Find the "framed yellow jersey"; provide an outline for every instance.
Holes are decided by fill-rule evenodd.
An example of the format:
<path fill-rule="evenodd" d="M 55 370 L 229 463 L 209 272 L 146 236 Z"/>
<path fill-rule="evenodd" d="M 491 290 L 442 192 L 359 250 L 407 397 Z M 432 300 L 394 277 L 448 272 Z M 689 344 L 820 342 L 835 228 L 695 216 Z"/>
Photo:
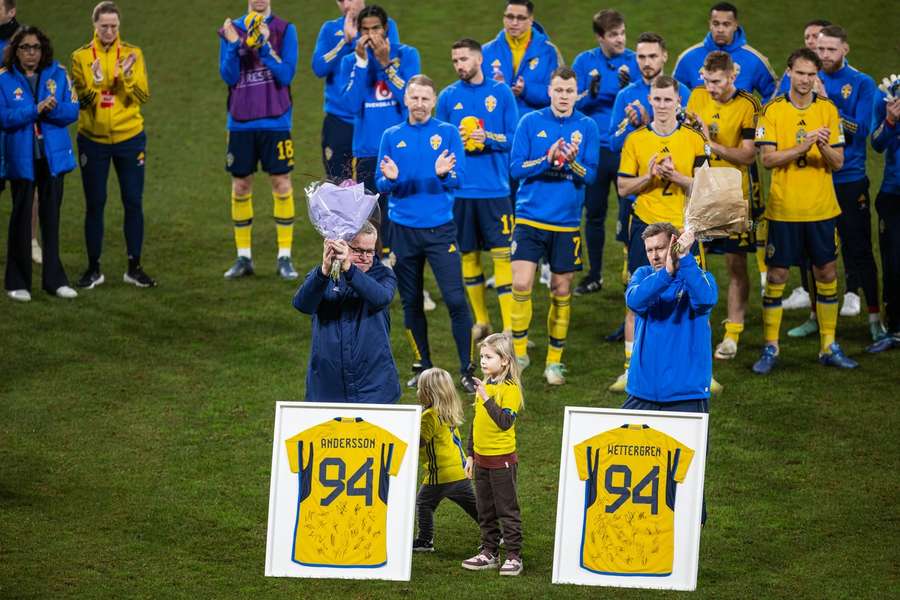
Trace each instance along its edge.
<path fill-rule="evenodd" d="M 421 419 L 420 437 L 422 442 L 420 448 L 420 457 L 424 468 L 423 484 L 432 485 L 454 482 L 465 479 L 465 454 L 458 426 L 450 426 L 443 422 L 437 413 L 432 407 L 423 411 Z"/>
<path fill-rule="evenodd" d="M 709 150 L 701 134 L 691 128 L 678 125 L 671 134 L 664 136 L 654 131 L 651 124 L 634 131 L 627 136 L 623 147 L 618 172 L 619 177 L 640 177 L 648 172 L 650 159 L 656 154 L 658 162 L 671 155 L 675 169 L 683 175 L 692 177 L 694 168 L 701 165 L 707 158 Z M 634 206 L 634 213 L 645 223 L 668 222 L 680 228 L 683 224 L 686 197 L 683 189 L 675 183 L 654 178 L 649 186 L 637 195 Z"/>
<path fill-rule="evenodd" d="M 578 476 L 585 484 L 580 566 L 584 569 L 598 574 L 666 577 L 672 573 L 674 554 L 674 521 L 677 484 L 684 481 L 694 456 L 694 451 L 677 440 L 644 424 L 626 424 L 581 441 L 573 449 Z"/>
<path fill-rule="evenodd" d="M 827 220 L 841 213 L 835 192 L 831 172 L 817 145 L 813 145 L 806 154 L 787 165 L 772 169 L 770 189 L 765 215 L 769 220 L 793 222 L 806 222 Z M 802 109 L 797 107 L 790 101 L 788 93 L 775 98 L 763 107 L 757 126 L 755 138 L 757 146 L 772 146 L 779 151 L 790 149 L 800 144 L 808 133 L 826 126 L 830 131 L 829 144 L 833 147 L 843 147 L 845 143 L 844 135 L 838 111 L 832 100 L 814 95 L 810 104 Z"/>
<path fill-rule="evenodd" d="M 710 140 L 729 148 L 738 148 L 744 140 L 754 140 L 757 120 L 761 107 L 755 96 L 742 90 L 736 90 L 733 96 L 725 103 L 718 102 L 702 85 L 693 89 L 686 108 L 688 112 L 697 114 L 708 127 Z M 745 198 L 749 200 L 751 191 L 748 166 L 733 164 L 711 152 L 710 159 L 710 167 L 731 167 L 741 170 Z"/>
<path fill-rule="evenodd" d="M 387 541 L 386 526 L 390 477 L 398 475 L 408 445 L 385 429 L 358 418 L 335 418 L 305 430 L 285 440 L 290 470 L 298 475 L 298 494 L 291 560 L 301 565 L 317 567 L 352 567 L 371 568 L 383 566 L 387 561 Z"/>

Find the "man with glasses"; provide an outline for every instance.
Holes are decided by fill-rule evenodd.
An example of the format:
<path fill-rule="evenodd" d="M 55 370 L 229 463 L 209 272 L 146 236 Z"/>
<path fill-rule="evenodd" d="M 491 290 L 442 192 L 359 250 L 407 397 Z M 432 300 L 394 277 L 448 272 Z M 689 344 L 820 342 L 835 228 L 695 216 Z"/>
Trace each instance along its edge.
<path fill-rule="evenodd" d="M 390 343 L 390 323 L 389 308 L 398 284 L 393 271 L 375 259 L 378 230 L 368 221 L 350 243 L 340 240 L 324 240 L 322 263 L 311 270 L 294 296 L 293 306 L 299 311 L 312 316 L 312 339 L 306 379 L 306 401 L 365 403 L 394 403 L 400 398 L 400 389 Z M 335 260 L 340 262 L 341 275 L 336 284 L 331 279 L 332 266 Z"/>

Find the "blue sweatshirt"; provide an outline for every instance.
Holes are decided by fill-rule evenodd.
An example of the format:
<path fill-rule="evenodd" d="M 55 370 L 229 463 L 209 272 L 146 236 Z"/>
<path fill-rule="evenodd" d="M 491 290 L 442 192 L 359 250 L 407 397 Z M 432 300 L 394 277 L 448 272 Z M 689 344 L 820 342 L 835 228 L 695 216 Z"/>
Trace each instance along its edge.
<path fill-rule="evenodd" d="M 870 127 L 873 132 L 871 137 L 872 145 L 876 152 L 885 154 L 884 169 L 884 175 L 881 186 L 881 192 L 892 194 L 900 194 L 900 124 L 896 123 L 891 127 L 886 121 L 886 94 L 878 89 L 874 101 L 874 108 Z"/>
<path fill-rule="evenodd" d="M 514 139 L 510 162 L 510 175 L 521 182 L 516 197 L 516 222 L 530 225 L 542 229 L 560 231 L 574 231 L 580 227 L 585 188 L 595 180 L 599 161 L 599 134 L 595 121 L 575 109 L 570 117 L 561 118 L 554 115 L 549 107 L 525 115 L 520 121 Z M 567 163 L 560 169 L 553 168 L 546 157 L 550 148 L 560 137 L 568 143 L 577 143 L 579 148 L 575 163 Z"/>
<path fill-rule="evenodd" d="M 67 127 L 78 120 L 79 104 L 71 88 L 65 69 L 55 61 L 38 73 L 38 93 L 36 98 L 25 76 L 17 67 L 0 70 L 0 129 L 4 134 L 2 139 L 5 162 L 1 177 L 9 179 L 34 180 L 34 148 L 35 126 L 39 127 L 43 138 L 42 155 L 46 157 L 51 175 L 56 176 L 73 170 L 76 164 L 71 141 Z M 53 94 L 59 102 L 54 109 L 38 115 L 37 104 Z"/>
<path fill-rule="evenodd" d="M 751 93 L 755 91 L 759 93 L 765 103 L 772 97 L 776 89 L 776 76 L 766 57 L 747 43 L 745 33 L 742 27 L 738 27 L 730 44 L 723 46 L 716 45 L 711 33 L 707 34 L 703 42 L 688 48 L 677 59 L 673 77 L 691 89 L 704 84 L 700 73 L 706 57 L 710 52 L 718 50 L 727 52 L 733 59 L 737 72 L 735 84 L 737 88 Z"/>
<path fill-rule="evenodd" d="M 393 271 L 376 260 L 368 272 L 363 272 L 354 265 L 342 275 L 336 287 L 329 277 L 323 275 L 319 265 L 310 271 L 293 298 L 293 305 L 298 311 L 312 315 L 312 339 L 306 378 L 306 401 L 366 403 L 396 403 L 401 394 L 398 377 L 390 345 L 390 307 L 397 285 Z"/>
<path fill-rule="evenodd" d="M 819 77 L 823 81 L 828 99 L 832 101 L 838 109 L 846 141 L 844 148 L 844 163 L 841 169 L 833 173 L 833 180 L 835 184 L 849 183 L 861 180 L 866 177 L 866 147 L 872 119 L 872 114 L 877 88 L 872 78 L 852 67 L 845 61 L 843 66 L 834 73 L 830 74 L 823 70 L 819 70 Z M 786 72 L 780 84 L 779 93 L 787 93 L 790 89 L 790 78 Z"/>
<path fill-rule="evenodd" d="M 283 86 L 290 86 L 295 74 L 298 58 L 298 40 L 296 27 L 290 23 L 286 27 L 280 53 L 274 52 L 269 42 L 257 50 L 262 62 L 272 73 L 276 81 Z M 224 38 L 220 38 L 219 66 L 220 76 L 228 86 L 235 86 L 240 79 L 240 63 L 239 52 L 242 40 L 229 44 Z M 227 127 L 229 131 L 259 131 L 263 130 L 290 131 L 292 123 L 292 108 L 279 116 L 248 121 L 236 121 L 228 114 Z M 246 33 L 244 22 L 246 14 L 232 21 L 233 26 Z M 272 20 L 272 14 L 266 20 L 266 24 Z"/>
<path fill-rule="evenodd" d="M 349 114 L 353 115 L 354 123 L 352 150 L 355 158 L 373 157 L 378 154 L 380 141 L 385 130 L 403 121 L 407 117 L 403 99 L 407 81 L 414 75 L 420 73 L 420 57 L 417 48 L 401 44 L 390 46 L 390 62 L 384 69 L 374 56 L 371 49 L 367 49 L 367 65 L 361 67 L 354 52 L 342 58 L 341 78 L 346 81 L 338 104 Z"/>
<path fill-rule="evenodd" d="M 312 57 L 312 70 L 317 77 L 325 79 L 323 112 L 333 115 L 351 124 L 354 116 L 344 108 L 339 101 L 346 82 L 341 76 L 341 66 L 343 58 L 354 51 L 355 43 L 349 43 L 345 41 L 343 29 L 345 17 L 341 16 L 333 20 L 327 21 L 321 27 Z M 392 18 L 388 18 L 387 36 L 391 46 L 400 45 L 397 25 Z M 359 32 L 355 38 L 359 39 Z"/>
<path fill-rule="evenodd" d="M 615 152 L 621 152 L 626 136 L 637 129 L 626 116 L 625 107 L 635 100 L 639 101 L 646 111 L 651 122 L 654 114 L 648 98 L 652 87 L 641 76 L 634 81 L 624 88 L 617 95 L 613 107 L 609 124 L 609 148 Z M 679 82 L 679 93 L 682 107 L 686 107 L 691 91 L 683 84 Z"/>
<path fill-rule="evenodd" d="M 683 400 L 709 398 L 712 373 L 711 331 L 709 317 L 718 297 L 717 284 L 712 274 L 701 270 L 693 256 L 689 255 L 680 259 L 674 277 L 670 276 L 664 267 L 656 271 L 650 266 L 640 267 L 632 276 L 625 293 L 626 304 L 635 314 L 635 328 L 633 352 L 628 373 L 627 393 L 642 399 L 657 402 L 674 402 Z"/>
<path fill-rule="evenodd" d="M 393 181 L 386 178 L 379 169 L 376 184 L 379 192 L 389 194 L 388 214 L 391 221 L 410 228 L 431 228 L 441 226 L 453 220 L 454 190 L 460 187 L 460 173 L 464 173 L 466 157 L 457 127 L 431 117 L 425 124 L 411 124 L 406 121 L 387 130 L 383 134 L 377 160 L 378 166 L 386 155 L 398 165 L 399 177 Z M 456 168 L 442 177 L 438 177 L 435 171 L 435 161 L 444 150 L 456 155 Z"/>
<path fill-rule="evenodd" d="M 506 38 L 505 30 L 501 30 L 495 38 L 482 47 L 483 59 L 482 70 L 487 79 L 495 79 L 495 74 L 502 75 L 504 82 L 511 87 L 515 85 L 518 78 L 522 77 L 524 84 L 523 92 L 516 98 L 520 116 L 524 116 L 527 112 L 549 106 L 550 102 L 548 89 L 553 71 L 564 62 L 559 51 L 539 24 L 534 22 L 532 28 L 532 36 L 518 70 L 514 70 L 512 52 Z"/>
<path fill-rule="evenodd" d="M 464 117 L 473 116 L 482 120 L 486 137 L 484 149 L 466 153 L 466 170 L 462 178 L 462 183 L 455 197 L 468 198 L 500 198 L 509 196 L 509 156 L 518 121 L 518 110 L 514 95 L 507 85 L 485 78 L 481 84 L 474 85 L 460 80 L 450 85 L 442 91 L 438 99 L 436 113 L 438 119 L 458 127 Z"/>
<path fill-rule="evenodd" d="M 599 47 L 594 49 L 580 53 L 571 66 L 577 75 L 578 89 L 580 98 L 576 105 L 577 109 L 596 121 L 600 135 L 600 147 L 610 149 L 610 125 L 612 110 L 616 97 L 620 90 L 618 69 L 623 65 L 627 66 L 632 81 L 641 77 L 634 51 L 627 49 L 621 54 L 608 58 Z M 600 77 L 598 94 L 595 96 L 590 93 L 591 81 L 596 74 Z"/>

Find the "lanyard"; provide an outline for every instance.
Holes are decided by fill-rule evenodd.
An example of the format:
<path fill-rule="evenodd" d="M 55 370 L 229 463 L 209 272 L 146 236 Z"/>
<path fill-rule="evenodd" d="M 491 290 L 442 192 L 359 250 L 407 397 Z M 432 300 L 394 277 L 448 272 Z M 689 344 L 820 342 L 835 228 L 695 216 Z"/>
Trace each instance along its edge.
<path fill-rule="evenodd" d="M 98 60 L 98 56 L 96 46 L 96 40 L 94 40 L 91 47 L 94 60 Z M 116 48 L 116 64 L 118 65 L 120 58 L 121 50 L 121 46 L 117 41 Z M 112 89 L 116 88 L 117 81 L 118 75 L 113 79 Z"/>

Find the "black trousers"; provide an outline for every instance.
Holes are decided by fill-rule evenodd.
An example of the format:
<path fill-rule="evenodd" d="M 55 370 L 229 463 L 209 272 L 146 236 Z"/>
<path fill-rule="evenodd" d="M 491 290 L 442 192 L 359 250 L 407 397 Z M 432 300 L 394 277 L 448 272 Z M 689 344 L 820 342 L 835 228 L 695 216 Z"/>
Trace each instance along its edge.
<path fill-rule="evenodd" d="M 5 282 L 5 290 L 31 289 L 32 277 L 31 242 L 33 197 L 36 188 L 38 192 L 40 229 L 43 246 L 42 288 L 52 294 L 60 287 L 70 285 L 59 257 L 59 221 L 63 190 L 64 175 L 51 176 L 46 159 L 35 161 L 34 181 L 13 178 L 10 183 L 13 206 L 9 225 Z"/>
<path fill-rule="evenodd" d="M 609 187 L 616 184 L 619 159 L 618 153 L 605 148 L 601 148 L 597 177 L 594 183 L 586 187 L 585 194 L 585 234 L 589 263 L 589 272 L 586 279 L 597 280 L 602 279 L 602 271 L 603 253 L 605 242 L 605 223 L 608 207 Z"/>
<path fill-rule="evenodd" d="M 423 484 L 419 489 L 416 502 L 418 514 L 418 522 L 419 528 L 418 539 L 424 541 L 433 541 L 434 535 L 434 513 L 442 500 L 447 498 L 457 504 L 478 523 L 478 516 L 475 496 L 471 480 L 466 479 L 442 484 Z"/>
<path fill-rule="evenodd" d="M 876 198 L 875 204 L 879 219 L 879 238 L 882 264 L 884 301 L 888 328 L 891 333 L 900 332 L 900 194 L 893 194 L 880 192 Z"/>
<path fill-rule="evenodd" d="M 834 185 L 841 212 L 837 219 L 837 229 L 840 237 L 841 249 L 846 275 L 846 291 L 856 293 L 862 288 L 867 305 L 871 311 L 878 312 L 879 303 L 876 266 L 872 248 L 871 215 L 868 177 L 854 182 Z"/>

